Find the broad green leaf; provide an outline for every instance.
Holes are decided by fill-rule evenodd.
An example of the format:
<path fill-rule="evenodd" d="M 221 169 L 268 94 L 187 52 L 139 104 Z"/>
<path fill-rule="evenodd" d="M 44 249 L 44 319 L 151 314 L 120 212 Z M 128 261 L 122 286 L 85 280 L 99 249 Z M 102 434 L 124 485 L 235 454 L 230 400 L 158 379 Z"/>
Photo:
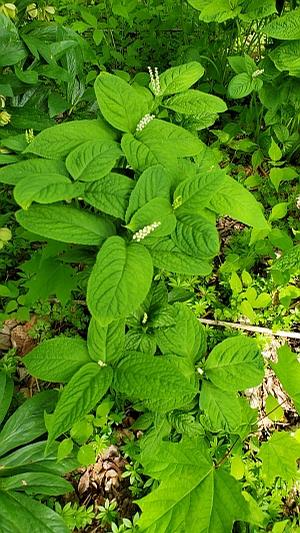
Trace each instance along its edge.
<path fill-rule="evenodd" d="M 199 62 L 193 61 L 185 64 L 173 67 L 164 72 L 159 76 L 160 84 L 160 95 L 166 96 L 186 91 L 188 89 L 202 77 L 204 73 L 204 68 Z"/>
<path fill-rule="evenodd" d="M 105 326 L 103 326 L 93 317 L 90 322 L 88 330 L 87 342 L 90 358 L 96 361 L 102 361 L 106 363 L 113 363 L 119 359 L 123 353 L 125 337 L 125 325 L 124 320 L 116 320 Z"/>
<path fill-rule="evenodd" d="M 114 384 L 118 392 L 122 393 L 128 398 L 134 401 L 141 401 L 151 410 L 164 413 L 175 409 L 184 407 L 193 399 L 197 392 L 196 386 L 182 373 L 176 364 L 176 360 L 175 356 L 167 357 L 159 357 L 136 352 L 133 352 L 118 363 L 115 373 Z"/>
<path fill-rule="evenodd" d="M 233 294 L 238 294 L 242 292 L 243 288 L 240 278 L 236 272 L 233 272 L 231 275 L 229 282 L 231 290 L 232 290 Z"/>
<path fill-rule="evenodd" d="M 197 115 L 198 118 L 207 114 L 217 114 L 226 111 L 227 107 L 225 102 L 219 97 L 196 90 L 190 90 L 181 94 L 174 96 L 163 102 L 163 105 L 169 109 L 172 109 L 173 111 L 187 115 Z"/>
<path fill-rule="evenodd" d="M 49 340 L 45 340 L 24 357 L 23 361 L 30 374 L 42 380 L 53 382 L 67 382 L 74 374 L 78 370 L 85 364 L 91 361 L 90 360 L 86 342 L 80 338 L 71 338 L 60 336 Z"/>
<path fill-rule="evenodd" d="M 135 232 L 153 224 L 158 225 L 150 234 L 142 240 L 146 244 L 149 240 L 171 234 L 176 225 L 176 218 L 170 203 L 168 199 L 156 197 L 151 200 L 137 211 L 134 214 L 127 226 L 128 229 L 135 233 Z"/>
<path fill-rule="evenodd" d="M 282 157 L 282 152 L 278 145 L 274 140 L 272 137 L 270 147 L 268 151 L 269 157 L 270 157 L 272 161 L 279 161 Z"/>
<path fill-rule="evenodd" d="M 219 169 L 208 172 L 202 173 L 191 179 L 189 178 L 179 183 L 174 193 L 174 206 L 177 206 L 176 211 L 180 216 L 184 214 L 203 214 L 203 209 L 210 206 L 210 202 L 214 196 L 218 194 L 218 191 L 222 189 L 227 177 L 224 172 Z"/>
<path fill-rule="evenodd" d="M 268 293 L 264 292 L 260 294 L 259 294 L 255 301 L 253 304 L 254 309 L 264 308 L 268 306 L 272 303 L 272 298 Z"/>
<path fill-rule="evenodd" d="M 177 247 L 184 253 L 189 254 L 198 259 L 209 260 L 218 254 L 219 250 L 219 239 L 216 227 L 204 218 L 196 215 L 185 215 L 180 217 L 177 221 L 176 227 L 171 236 Z"/>
<path fill-rule="evenodd" d="M 45 174 L 41 177 L 40 175 L 35 175 L 19 180 L 14 190 L 14 197 L 16 201 L 23 209 L 27 210 L 33 201 L 42 204 L 46 204 L 64 200 L 70 200 L 81 194 L 80 193 L 80 189 L 70 181 L 67 177 L 56 174 Z"/>
<path fill-rule="evenodd" d="M 238 397 L 236 393 L 220 389 L 207 381 L 203 381 L 200 396 L 200 407 L 209 421 L 209 429 L 214 432 L 224 431 L 228 433 L 234 433 L 239 435 L 243 438 L 246 438 L 252 430 L 252 425 L 255 424 L 257 417 L 257 412 L 250 407 L 246 399 Z"/>
<path fill-rule="evenodd" d="M 141 352 L 150 355 L 155 355 L 157 346 L 154 335 L 149 332 L 144 331 L 142 328 L 136 329 L 130 328 L 125 337 L 125 352 Z"/>
<path fill-rule="evenodd" d="M 167 238 L 158 242 L 158 243 L 151 247 L 151 254 L 154 266 L 167 271 L 188 275 L 199 275 L 206 276 L 210 274 L 212 270 L 211 266 L 207 261 L 198 259 L 181 251 L 171 239 Z"/>
<path fill-rule="evenodd" d="M 300 245 L 297 245 L 292 248 L 287 250 L 287 252 L 274 262 L 271 269 L 277 270 L 282 272 L 289 271 L 293 273 L 300 272 Z"/>
<path fill-rule="evenodd" d="M 94 427 L 92 422 L 89 418 L 93 419 L 93 416 L 87 415 L 84 418 L 79 420 L 74 424 L 72 426 L 70 433 L 71 438 L 78 444 L 81 445 L 88 441 L 89 438 L 93 435 Z"/>
<path fill-rule="evenodd" d="M 11 477 L 0 478 L 0 491 L 12 491 L 10 490 L 26 492 L 29 495 L 33 495 L 37 494 L 42 495 L 57 496 L 72 492 L 74 489 L 70 482 L 54 474 L 47 473 L 43 472 L 26 472 L 10 476 Z"/>
<path fill-rule="evenodd" d="M 2 371 L 0 374 L 0 425 L 3 420 L 9 408 L 12 398 L 14 389 L 14 385 L 13 381 L 9 376 L 9 375 Z"/>
<path fill-rule="evenodd" d="M 142 171 L 151 166 L 160 164 L 173 171 L 176 167 L 177 158 L 194 156 L 201 153 L 204 145 L 198 138 L 183 128 L 174 124 L 157 119 L 153 119 L 141 132 L 139 132 L 134 136 L 130 134 L 123 136 L 121 143 L 122 149 L 130 165 L 135 169 Z"/>
<path fill-rule="evenodd" d="M 267 17 L 275 13 L 276 13 L 276 0 L 250 0 L 243 3 L 242 12 L 240 16 L 241 19 L 252 23 L 253 20 L 259 20 L 263 18 Z"/>
<path fill-rule="evenodd" d="M 231 79 L 228 86 L 228 94 L 229 98 L 236 99 L 243 98 L 251 93 L 255 88 L 255 84 L 253 78 L 247 73 L 243 72 L 243 73 L 238 74 Z"/>
<path fill-rule="evenodd" d="M 64 157 L 72 150 L 86 141 L 105 140 L 113 140 L 115 135 L 105 122 L 98 119 L 99 120 L 80 120 L 59 124 L 44 130 L 36 136 L 26 149 L 24 153 L 32 153 L 50 159 L 59 159 Z"/>
<path fill-rule="evenodd" d="M 82 195 L 85 201 L 97 209 L 115 217 L 124 220 L 126 210 L 131 192 L 134 186 L 134 181 L 123 175 L 115 173 L 111 173 L 101 179 L 86 186 Z"/>
<path fill-rule="evenodd" d="M 116 142 L 104 140 L 90 140 L 78 146 L 70 152 L 66 160 L 66 168 L 74 179 L 87 182 L 92 182 L 100 179 L 107 175 L 116 164 L 117 161 L 122 154 L 120 147 Z"/>
<path fill-rule="evenodd" d="M 272 209 L 271 213 L 269 217 L 269 221 L 271 221 L 278 220 L 283 218 L 287 215 L 288 207 L 288 202 L 280 202 L 272 207 Z"/>
<path fill-rule="evenodd" d="M 25 495 L 14 492 L 7 493 L 5 492 L 0 492 L 0 520 L 3 533 L 32 533 L 34 530 L 34 533 L 69 533 L 69 529 L 66 525 L 61 516 L 56 513 L 47 506 Z"/>
<path fill-rule="evenodd" d="M 227 339 L 218 344 L 211 352 L 205 364 L 205 372 L 207 377 L 212 381 L 214 385 L 226 391 L 241 391 L 251 387 L 254 387 L 260 384 L 264 375 L 264 368 L 263 359 L 257 344 L 255 340 L 241 336 L 236 336 Z"/>
<path fill-rule="evenodd" d="M 108 220 L 77 208 L 69 206 L 58 205 L 52 206 L 45 206 L 33 205 L 26 211 L 17 211 L 16 218 L 20 225 L 32 232 L 43 237 L 69 243 L 89 245 L 100 245 L 104 239 L 115 233 L 114 225 Z"/>
<path fill-rule="evenodd" d="M 271 366 L 282 385 L 285 390 L 294 402 L 295 407 L 300 415 L 300 363 L 298 359 L 297 353 L 292 352 L 287 344 L 278 349 L 278 361 L 276 364 L 271 362 Z"/>
<path fill-rule="evenodd" d="M 148 103 L 145 98 L 124 80 L 117 76 L 103 71 L 97 78 L 94 85 L 96 96 L 100 110 L 105 119 L 115 128 L 124 132 L 134 132 L 139 122 L 148 111 Z"/>
<path fill-rule="evenodd" d="M 265 402 L 265 410 L 267 417 L 271 420 L 276 422 L 281 421 L 284 419 L 284 411 L 278 401 L 274 396 L 270 394 L 267 398 Z"/>
<path fill-rule="evenodd" d="M 251 78 L 251 76 L 257 69 L 256 63 L 255 62 L 253 58 L 246 54 L 242 55 L 244 56 L 229 56 L 228 58 L 228 62 L 233 70 L 236 74 L 247 73 Z"/>
<path fill-rule="evenodd" d="M 202 151 L 203 143 L 194 135 L 185 129 L 172 123 L 157 119 L 154 119 L 140 132 L 136 134 L 136 139 L 143 143 L 151 150 L 159 154 L 158 147 L 162 150 L 169 150 L 173 153 L 175 153 L 177 157 L 186 157 L 195 156 Z"/>
<path fill-rule="evenodd" d="M 10 65 L 15 65 L 27 57 L 27 52 L 22 41 L 21 40 L 17 28 L 7 15 L 0 13 L 0 26 L 1 30 L 0 53 L 0 68 L 9 66 Z"/>
<path fill-rule="evenodd" d="M 92 442 L 91 444 L 86 444 L 80 447 L 77 456 L 80 465 L 84 466 L 88 466 L 95 463 L 96 462 L 97 454 Z"/>
<path fill-rule="evenodd" d="M 158 328 L 155 333 L 155 338 L 162 353 L 172 353 L 187 358 L 193 362 L 194 362 L 204 355 L 206 348 L 206 335 L 204 326 L 202 326 L 192 311 L 185 304 L 179 303 L 175 303 L 172 308 L 175 320 L 174 325 L 166 328 Z"/>
<path fill-rule="evenodd" d="M 63 440 L 59 443 L 59 444 L 57 452 L 57 460 L 58 462 L 61 461 L 70 455 L 73 449 L 74 444 L 71 438 L 67 438 Z"/>
<path fill-rule="evenodd" d="M 217 213 L 223 215 L 229 215 L 229 216 L 255 228 L 257 228 L 269 230 L 269 226 L 264 216 L 260 205 L 249 191 L 239 183 L 229 176 L 224 176 L 221 184 L 211 199 L 208 207 Z"/>
<path fill-rule="evenodd" d="M 224 22 L 229 19 L 235 18 L 239 14 L 241 7 L 235 2 L 233 3 L 229 0 L 187 0 L 192 6 L 201 11 L 200 16 L 200 20 L 207 22 L 216 22 L 220 23 Z"/>
<path fill-rule="evenodd" d="M 295 40 L 300 39 L 300 8 L 289 11 L 281 16 L 276 18 L 263 27 L 261 31 L 269 37 L 276 39 L 289 40 Z"/>
<path fill-rule="evenodd" d="M 92 409 L 107 391 L 112 381 L 112 369 L 106 366 L 102 367 L 95 363 L 87 363 L 76 372 L 64 388 L 57 403 L 53 414 L 45 416 L 45 421 L 48 432 L 48 447 L 56 438 L 70 429 L 75 422 L 79 420 Z"/>
<path fill-rule="evenodd" d="M 87 298 L 88 307 L 91 313 L 102 325 L 106 325 L 113 321 L 128 315 L 136 309 L 142 302 L 145 298 L 150 288 L 152 279 L 153 269 L 151 257 L 145 247 L 139 244 L 127 244 L 120 236 L 115 236 L 106 240 L 99 252 L 88 283 Z"/>
<path fill-rule="evenodd" d="M 299 176 L 299 174 L 296 169 L 295 169 L 291 167 L 279 168 L 274 167 L 270 171 L 270 179 L 276 190 L 278 192 L 281 182 L 293 180 Z"/>
<path fill-rule="evenodd" d="M 179 443 L 162 442 L 156 447 L 154 455 L 147 458 L 146 473 L 160 481 L 160 486 L 138 502 L 142 510 L 142 516 L 139 524 L 142 533 L 160 533 L 169 531 L 172 523 L 172 531 L 177 531 L 199 533 L 231 533 L 234 521 L 247 519 L 248 506 L 241 492 L 240 484 L 223 468 L 215 469 L 205 444 L 201 439 L 185 439 Z M 220 513 L 220 508 L 227 511 Z"/>
<path fill-rule="evenodd" d="M 44 391 L 36 395 L 32 398 L 28 400 L 15 411 L 5 424 L 0 433 L 0 456 L 17 447 L 32 441 L 46 432 L 44 421 L 44 411 L 53 409 L 57 398 L 57 393 L 54 391 Z"/>
<path fill-rule="evenodd" d="M 35 472 L 48 472 L 54 474 L 62 475 L 78 466 L 77 462 L 72 458 L 60 461 L 60 463 L 57 462 L 58 448 L 59 446 L 57 442 L 53 443 L 48 452 L 49 453 L 45 453 L 46 441 L 40 441 L 22 447 L 9 454 L 4 457 L 1 457 L 1 473 L 6 476 L 8 474 L 10 475 L 28 471 Z"/>
<path fill-rule="evenodd" d="M 262 477 L 266 480 L 267 484 L 271 485 L 276 477 L 279 477 L 288 482 L 292 481 L 297 479 L 297 461 L 300 457 L 300 444 L 293 436 L 283 430 L 282 432 L 275 432 L 268 441 L 262 444 L 258 454 L 259 459 L 262 461 Z"/>
<path fill-rule="evenodd" d="M 128 207 L 126 214 L 126 222 L 128 223 L 135 212 L 151 200 L 158 197 L 163 198 L 170 199 L 171 179 L 169 174 L 165 168 L 161 165 L 158 165 L 151 167 L 144 171 L 139 178 L 130 196 Z"/>
<path fill-rule="evenodd" d="M 280 45 L 270 52 L 269 56 L 272 60 L 279 71 L 288 71 L 291 76 L 300 77 L 300 39 L 293 41 L 284 43 Z"/>
<path fill-rule="evenodd" d="M 66 175 L 67 174 L 65 165 L 63 161 L 57 160 L 46 160 L 35 158 L 27 160 L 21 161 L 17 163 L 0 168 L 0 182 L 11 185 L 16 185 L 21 179 L 25 178 L 29 178 L 33 175 L 38 175 L 40 176 L 52 174 Z"/>
<path fill-rule="evenodd" d="M 129 133 L 122 136 L 121 146 L 124 153 L 129 164 L 134 170 L 143 171 L 150 167 L 160 164 L 164 165 L 166 168 L 170 169 L 174 167 L 174 162 L 177 156 L 173 147 L 165 146 L 155 138 L 147 144 L 133 136 L 133 135 Z"/>

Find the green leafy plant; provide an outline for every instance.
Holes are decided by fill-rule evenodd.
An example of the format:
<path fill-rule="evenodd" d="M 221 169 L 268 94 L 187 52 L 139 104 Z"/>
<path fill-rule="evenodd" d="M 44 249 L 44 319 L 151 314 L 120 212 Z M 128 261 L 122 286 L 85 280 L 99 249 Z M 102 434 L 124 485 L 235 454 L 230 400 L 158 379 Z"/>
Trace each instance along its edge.
<path fill-rule="evenodd" d="M 91 317 L 86 339 L 61 336 L 43 342 L 24 358 L 25 367 L 34 377 L 64 385 L 53 413 L 44 415 L 49 438 L 45 449 L 50 450 L 56 439 L 72 428 L 76 435 L 82 430 L 82 420 L 108 392 L 132 404 L 135 409 L 149 415 L 149 430 L 141 445 L 141 463 L 146 473 L 156 480 L 153 490 L 138 502 L 142 510 L 141 529 L 146 532 L 166 531 L 170 528 L 187 531 L 199 526 L 199 530 L 231 531 L 234 522 L 239 521 L 264 527 L 265 519 L 256 503 L 243 493 L 241 483 L 229 474 L 230 455 L 235 446 L 241 446 L 256 426 L 257 415 L 242 392 L 260 384 L 264 375 L 264 363 L 255 340 L 241 336 L 229 338 L 218 344 L 207 354 L 205 331 L 189 308 L 183 303 L 170 299 L 165 284 L 156 280 L 166 271 L 178 275 L 207 276 L 212 272 L 212 260 L 219 252 L 219 238 L 215 223 L 218 216 L 227 215 L 252 227 L 252 242 L 270 233 L 270 227 L 260 205 L 248 190 L 215 163 L 213 152 L 191 131 L 175 123 L 176 114 L 188 118 L 197 110 L 197 121 L 210 115 L 210 124 L 226 107 L 221 100 L 191 88 L 203 75 L 204 70 L 200 62 L 192 61 L 183 65 L 172 67 L 160 75 L 150 69 L 149 88 L 134 82 L 130 84 L 118 76 L 103 71 L 96 79 L 94 88 L 101 116 L 96 119 L 63 123 L 44 130 L 29 143 L 22 154 L 23 160 L 0 169 L 0 181 L 14 187 L 14 198 L 21 208 L 16 214 L 17 222 L 39 240 L 50 239 L 89 249 L 94 259 L 87 285 L 87 304 Z M 83 464 L 87 464 L 95 455 L 95 449 L 83 441 Z M 220 509 L 226 502 L 226 515 L 220 519 Z M 285 388 L 295 392 L 288 376 Z"/>
<path fill-rule="evenodd" d="M 56 461 L 57 443 L 55 443 L 45 452 L 46 441 L 37 440 L 46 432 L 44 421 L 44 411 L 53 409 L 57 398 L 56 391 L 45 391 L 26 401 L 9 417 L 5 420 L 10 404 L 13 392 L 13 383 L 6 373 L 0 372 L 0 420 L 2 424 L 0 432 L 0 500 L 1 504 L 0 509 L 1 526 L 4 531 L 19 531 L 21 527 L 24 532 L 29 532 L 34 528 L 38 531 L 44 531 L 48 529 L 54 532 L 67 532 L 68 530 L 59 515 L 32 497 L 37 496 L 57 496 L 72 491 L 74 487 L 61 476 L 76 465 L 73 459 L 58 464 Z"/>

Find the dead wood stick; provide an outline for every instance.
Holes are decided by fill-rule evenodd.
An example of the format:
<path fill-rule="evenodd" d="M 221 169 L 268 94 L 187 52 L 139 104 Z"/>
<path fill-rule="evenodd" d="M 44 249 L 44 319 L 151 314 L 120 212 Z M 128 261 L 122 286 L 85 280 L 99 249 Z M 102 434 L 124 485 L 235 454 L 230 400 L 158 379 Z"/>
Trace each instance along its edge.
<path fill-rule="evenodd" d="M 300 333 L 296 332 L 277 331 L 273 331 L 268 328 L 238 323 L 234 323 L 223 321 L 209 319 L 205 319 L 199 318 L 200 322 L 207 325 L 219 327 L 227 327 L 236 329 L 240 329 L 253 332 L 271 336 L 276 336 L 280 337 L 289 338 L 300 339 Z"/>

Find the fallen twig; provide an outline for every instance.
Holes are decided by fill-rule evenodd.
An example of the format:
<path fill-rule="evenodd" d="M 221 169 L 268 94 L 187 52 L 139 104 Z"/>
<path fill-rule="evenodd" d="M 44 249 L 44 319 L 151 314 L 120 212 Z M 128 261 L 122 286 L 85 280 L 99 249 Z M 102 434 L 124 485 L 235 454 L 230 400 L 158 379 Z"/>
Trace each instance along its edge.
<path fill-rule="evenodd" d="M 275 336 L 287 338 L 300 339 L 300 333 L 296 332 L 274 331 L 268 328 L 257 326 L 247 325 L 249 324 L 234 323 L 223 321 L 209 319 L 199 318 L 200 322 L 207 325 L 221 327 L 227 327 L 236 329 L 240 329 L 257 333 L 260 333 L 264 335 Z"/>

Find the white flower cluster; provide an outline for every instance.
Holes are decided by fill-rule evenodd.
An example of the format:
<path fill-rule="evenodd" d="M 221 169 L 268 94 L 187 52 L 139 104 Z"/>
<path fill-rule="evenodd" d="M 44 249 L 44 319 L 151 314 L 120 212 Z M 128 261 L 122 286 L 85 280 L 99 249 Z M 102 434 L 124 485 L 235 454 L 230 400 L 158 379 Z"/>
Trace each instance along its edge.
<path fill-rule="evenodd" d="M 148 113 L 141 119 L 136 128 L 136 132 L 139 132 L 143 130 L 147 124 L 149 124 L 155 117 L 155 116 Z"/>
<path fill-rule="evenodd" d="M 296 208 L 299 209 L 300 209 L 300 197 L 299 195 L 296 199 Z"/>
<path fill-rule="evenodd" d="M 254 73 L 253 71 L 252 78 L 253 79 L 264 73 L 264 69 L 260 69 L 256 70 Z"/>
<path fill-rule="evenodd" d="M 157 67 L 155 67 L 154 71 L 154 75 L 152 69 L 149 65 L 148 68 L 148 69 L 150 77 L 152 89 L 155 95 L 158 97 L 161 91 L 159 76 Z"/>
<path fill-rule="evenodd" d="M 150 234 L 161 225 L 161 222 L 154 222 L 150 225 L 148 225 L 143 228 L 137 232 L 133 235 L 133 240 L 136 240 L 138 243 Z"/>

